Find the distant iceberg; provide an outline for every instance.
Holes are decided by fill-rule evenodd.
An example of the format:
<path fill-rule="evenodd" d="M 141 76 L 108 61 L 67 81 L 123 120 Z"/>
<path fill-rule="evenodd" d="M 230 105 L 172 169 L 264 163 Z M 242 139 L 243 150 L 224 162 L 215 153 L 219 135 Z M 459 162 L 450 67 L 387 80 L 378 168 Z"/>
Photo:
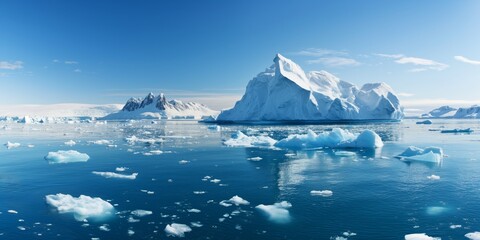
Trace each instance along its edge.
<path fill-rule="evenodd" d="M 218 112 L 213 110 L 202 104 L 194 102 L 184 102 L 177 100 L 172 100 L 168 101 L 162 92 L 157 96 L 150 92 L 143 100 L 139 98 L 133 98 L 129 99 L 122 109 L 118 112 L 110 114 L 100 119 L 109 120 L 143 119 L 195 119 L 199 120 L 203 118 L 206 118 L 212 115 L 216 116 Z"/>
<path fill-rule="evenodd" d="M 328 121 L 351 120 L 399 120 L 403 118 L 404 114 L 398 98 L 386 83 L 371 83 L 363 85 L 360 89 L 348 82 L 344 81 L 325 71 L 314 71 L 306 73 L 297 64 L 279 54 L 274 59 L 274 64 L 249 82 L 244 95 L 241 100 L 237 102 L 233 108 L 222 111 L 216 119 L 217 122 L 267 121 Z"/>

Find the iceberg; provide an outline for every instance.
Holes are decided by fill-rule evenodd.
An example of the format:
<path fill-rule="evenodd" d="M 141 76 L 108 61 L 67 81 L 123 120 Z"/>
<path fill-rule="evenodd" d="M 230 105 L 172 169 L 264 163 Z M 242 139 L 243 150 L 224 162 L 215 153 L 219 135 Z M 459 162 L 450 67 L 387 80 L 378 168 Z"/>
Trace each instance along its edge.
<path fill-rule="evenodd" d="M 459 108 L 453 116 L 453 118 L 479 118 L 480 116 L 480 106 L 476 105 L 475 105 L 468 108 Z"/>
<path fill-rule="evenodd" d="M 177 100 L 173 100 L 167 101 L 163 93 L 156 96 L 152 93 L 149 93 L 143 100 L 139 98 L 133 98 L 129 99 L 121 110 L 115 113 L 113 113 L 101 118 L 104 120 L 118 120 L 141 119 L 195 119 L 199 120 L 213 115 L 218 115 L 218 112 L 213 110 L 202 104 L 194 102 L 184 102 Z"/>
<path fill-rule="evenodd" d="M 416 124 L 423 124 L 428 125 L 432 124 L 432 121 L 430 120 L 426 120 L 422 121 L 417 121 Z"/>
<path fill-rule="evenodd" d="M 290 203 L 286 201 L 281 201 L 283 202 L 276 203 L 272 205 L 267 205 L 261 204 L 256 206 L 255 208 L 267 215 L 269 220 L 278 223 L 288 223 L 290 220 L 290 214 L 288 209 L 293 206 Z"/>
<path fill-rule="evenodd" d="M 78 197 L 74 197 L 68 194 L 64 194 L 58 193 L 59 194 L 49 195 L 45 196 L 47 204 L 48 204 L 57 209 L 59 213 L 73 213 L 76 220 L 79 221 L 83 221 L 89 218 L 98 218 L 105 217 L 113 213 L 114 207 L 108 202 L 100 198 L 93 198 L 89 196 L 81 195 Z"/>
<path fill-rule="evenodd" d="M 277 141 L 267 136 L 248 136 L 243 133 L 244 132 L 238 131 L 237 132 L 231 135 L 231 139 L 224 141 L 224 144 L 228 146 L 235 147 L 259 147 L 257 146 L 269 147 L 273 146 L 276 142 Z"/>
<path fill-rule="evenodd" d="M 421 115 L 422 118 L 427 118 L 431 117 L 436 118 L 446 118 L 451 117 L 456 113 L 457 109 L 449 106 L 442 106 L 433 110 L 428 113 L 424 114 Z"/>
<path fill-rule="evenodd" d="M 400 160 L 413 161 L 420 161 L 425 162 L 440 163 L 443 159 L 444 156 L 443 149 L 438 147 L 428 147 L 424 149 L 419 148 L 414 146 L 410 146 L 402 153 L 396 156 L 396 157 L 402 159 Z"/>
<path fill-rule="evenodd" d="M 139 173 L 133 173 L 129 175 L 124 174 L 120 174 L 112 172 L 104 172 L 92 171 L 93 174 L 101 176 L 107 178 L 115 178 L 124 179 L 135 180 L 138 174 Z"/>
<path fill-rule="evenodd" d="M 356 135 L 346 130 L 339 128 L 335 128 L 330 131 L 317 134 L 309 129 L 306 134 L 295 134 L 291 135 L 286 138 L 279 141 L 274 145 L 274 147 L 295 149 L 327 147 L 334 148 L 378 148 L 383 147 L 383 142 L 378 134 L 370 130 L 365 130 L 358 135 Z"/>
<path fill-rule="evenodd" d="M 441 238 L 436 237 L 432 237 L 427 235 L 424 233 L 416 233 L 412 234 L 409 234 L 405 235 L 405 240 L 441 240 Z"/>
<path fill-rule="evenodd" d="M 60 150 L 56 152 L 50 152 L 45 156 L 45 160 L 46 160 L 51 164 L 65 163 L 78 162 L 86 162 L 90 158 L 87 154 L 78 152 L 79 151 L 71 150 L 66 151 Z"/>
<path fill-rule="evenodd" d="M 192 230 L 190 227 L 184 224 L 173 223 L 171 224 L 167 224 L 164 230 L 167 236 L 180 237 L 184 237 L 186 232 L 191 232 Z"/>
<path fill-rule="evenodd" d="M 9 141 L 8 140 L 6 144 L 4 144 L 7 149 L 10 149 L 19 147 L 22 145 L 19 143 L 13 143 Z"/>
<path fill-rule="evenodd" d="M 465 234 L 465 237 L 471 240 L 480 240 L 480 232 L 476 231 L 477 232 L 473 232 Z"/>
<path fill-rule="evenodd" d="M 465 128 L 467 129 L 449 129 L 439 131 L 442 133 L 471 133 L 475 131 L 469 128 Z"/>
<path fill-rule="evenodd" d="M 398 121 L 404 117 L 403 109 L 398 98 L 390 87 L 385 83 L 371 83 L 363 85 L 360 89 L 348 82 L 344 81 L 325 71 L 304 72 L 299 65 L 277 53 L 274 59 L 274 64 L 263 72 L 259 74 L 248 83 L 245 93 L 232 109 L 224 110 L 216 117 L 216 122 L 287 121 L 307 121 L 376 120 Z"/>
<path fill-rule="evenodd" d="M 313 190 L 309 193 L 313 196 L 316 196 L 329 197 L 333 195 L 333 192 L 330 190 Z"/>

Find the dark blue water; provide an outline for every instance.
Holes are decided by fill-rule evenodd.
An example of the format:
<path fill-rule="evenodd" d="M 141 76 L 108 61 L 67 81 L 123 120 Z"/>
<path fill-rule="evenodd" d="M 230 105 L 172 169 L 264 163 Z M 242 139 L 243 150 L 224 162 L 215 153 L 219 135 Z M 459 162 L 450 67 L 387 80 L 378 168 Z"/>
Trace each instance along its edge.
<path fill-rule="evenodd" d="M 21 143 L 21 147 L 9 149 L 0 146 L 0 239 L 167 239 L 164 229 L 167 224 L 180 223 L 191 226 L 192 231 L 185 233 L 185 239 L 329 239 L 341 236 L 350 239 L 403 239 L 406 233 L 423 233 L 444 239 L 465 239 L 464 234 L 480 230 L 480 123 L 475 120 L 436 120 L 433 125 L 416 125 L 414 120 L 407 120 L 401 123 L 388 123 L 340 125 L 354 132 L 370 129 L 375 130 L 385 142 L 385 147 L 375 150 L 356 150 L 357 157 L 337 157 L 330 149 L 295 151 L 262 148 L 226 147 L 221 142 L 238 129 L 250 134 L 267 134 L 276 139 L 295 133 L 304 133 L 308 128 L 318 132 L 331 129 L 334 125 L 311 126 L 307 125 L 271 126 L 224 126 L 220 131 L 208 129 L 206 125 L 188 121 L 119 123 L 97 124 L 93 123 L 29 125 L 1 123 L 8 128 L 0 130 L 0 143 L 13 142 Z M 89 219 L 88 223 L 76 221 L 72 214 L 61 214 L 46 203 L 44 196 L 58 193 L 69 194 L 76 197 L 82 194 L 107 200 L 115 206 L 116 214 L 104 219 Z M 422 147 L 435 146 L 442 147 L 448 156 L 441 164 L 408 163 L 392 158 L 411 145 Z M 290 221 L 283 223 L 271 221 L 254 206 L 261 204 L 272 204 L 281 201 L 291 202 Z M 48 152 L 71 149 L 87 154 L 91 157 L 87 163 L 48 164 L 44 157 Z M 106 178 L 90 173 L 96 171 L 115 172 L 115 167 L 128 167 L 127 173 L 140 173 L 135 180 Z M 129 144 L 124 139 L 133 135 L 143 138 L 164 138 L 164 142 L 151 145 L 141 143 Z M 471 134 L 442 134 L 430 129 L 470 127 L 476 131 Z M 224 207 L 218 203 L 235 195 L 249 201 L 250 205 Z M 152 215 L 138 218 L 140 222 L 129 222 L 130 211 L 138 209 L 153 211 Z M 331 197 L 311 196 L 310 190 L 332 190 Z M 103 139 L 112 141 L 115 146 L 98 145 L 88 142 Z M 142 154 L 153 150 L 162 150 L 164 154 L 148 156 Z M 220 184 L 202 180 L 205 176 L 220 179 Z M 78 143 L 74 146 L 65 146 L 64 142 L 72 139 Z M 351 231 L 357 236 L 346 237 L 342 233 Z M 427 179 L 432 174 L 440 176 L 439 180 Z M 98 229 L 108 223 L 109 232 Z M 191 222 L 200 222 L 202 227 L 192 227 Z M 200 209 L 200 213 L 187 212 L 191 208 Z M 248 161 L 253 157 L 261 157 L 262 161 Z M 206 191 L 199 196 L 193 191 Z M 185 164 L 178 164 L 182 160 L 190 161 Z M 451 225 L 462 225 L 453 230 Z M 18 214 L 7 213 L 14 209 Z M 128 235 L 128 230 L 134 231 L 133 235 Z M 142 190 L 153 191 L 149 195 Z"/>

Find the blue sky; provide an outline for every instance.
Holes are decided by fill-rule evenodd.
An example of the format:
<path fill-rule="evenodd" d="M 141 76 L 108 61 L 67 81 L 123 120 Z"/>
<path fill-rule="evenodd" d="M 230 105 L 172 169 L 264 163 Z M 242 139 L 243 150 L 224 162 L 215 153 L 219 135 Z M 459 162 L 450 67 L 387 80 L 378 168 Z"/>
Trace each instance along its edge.
<path fill-rule="evenodd" d="M 122 103 L 132 96 L 143 96 L 150 92 L 164 92 L 170 97 L 200 101 L 217 108 L 229 107 L 241 96 L 248 81 L 271 64 L 275 54 L 279 52 L 297 62 L 306 70 L 326 70 L 345 80 L 360 85 L 367 82 L 386 82 L 393 87 L 409 109 L 443 104 L 464 105 L 480 104 L 480 13 L 480 1 L 433 0 L 351 1 L 256 1 L 252 0 L 232 1 L 183 1 L 42 1 L 4 0 L 0 9 L 0 104 L 103 103 Z"/>

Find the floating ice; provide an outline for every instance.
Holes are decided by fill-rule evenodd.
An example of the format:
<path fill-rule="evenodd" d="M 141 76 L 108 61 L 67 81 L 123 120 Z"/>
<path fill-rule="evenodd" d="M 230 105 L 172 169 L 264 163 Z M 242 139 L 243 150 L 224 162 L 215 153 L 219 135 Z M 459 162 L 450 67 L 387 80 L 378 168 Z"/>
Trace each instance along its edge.
<path fill-rule="evenodd" d="M 476 232 L 478 231 L 474 232 L 473 232 L 465 234 L 465 237 L 471 240 L 480 240 L 480 232 Z"/>
<path fill-rule="evenodd" d="M 129 175 L 124 174 L 120 174 L 113 172 L 104 172 L 92 171 L 92 173 L 106 178 L 111 178 L 128 179 L 133 180 L 137 178 L 138 173 L 133 173 Z"/>
<path fill-rule="evenodd" d="M 231 135 L 231 139 L 224 141 L 224 144 L 228 146 L 235 147 L 269 147 L 273 146 L 276 142 L 277 141 L 267 136 L 248 136 L 241 132 L 242 131 L 237 131 L 237 132 Z"/>
<path fill-rule="evenodd" d="M 152 150 L 143 154 L 144 155 L 148 156 L 153 155 L 158 155 L 163 154 L 163 151 L 159 150 Z"/>
<path fill-rule="evenodd" d="M 8 210 L 7 212 L 11 214 L 17 214 L 19 213 L 15 210 Z"/>
<path fill-rule="evenodd" d="M 404 152 L 397 156 L 397 158 L 399 158 L 403 160 L 412 161 L 420 161 L 427 162 L 440 163 L 443 159 L 444 155 L 443 153 L 443 149 L 438 147 L 428 147 L 424 149 L 419 148 L 414 146 L 409 146 Z"/>
<path fill-rule="evenodd" d="M 51 164 L 63 163 L 78 162 L 86 162 L 90 158 L 87 154 L 78 152 L 79 151 L 71 150 L 66 151 L 60 150 L 56 152 L 49 152 L 45 157 L 46 160 Z"/>
<path fill-rule="evenodd" d="M 68 194 L 60 194 L 48 195 L 46 197 L 46 203 L 57 209 L 59 213 L 73 213 L 76 220 L 79 221 L 83 221 L 88 218 L 95 218 L 104 217 L 109 215 L 113 213 L 114 207 L 108 202 L 102 199 L 97 197 L 93 198 L 89 196 L 81 195 L 78 197 L 74 197 Z"/>
<path fill-rule="evenodd" d="M 187 212 L 192 213 L 199 213 L 202 211 L 198 209 L 188 209 Z"/>
<path fill-rule="evenodd" d="M 129 168 L 123 167 L 117 167 L 115 170 L 118 172 L 122 172 L 128 169 Z"/>
<path fill-rule="evenodd" d="M 228 200 L 223 200 L 225 201 L 233 204 L 237 206 L 242 205 L 249 205 L 250 203 L 250 202 L 242 198 L 237 195 L 234 196 Z"/>
<path fill-rule="evenodd" d="M 440 176 L 434 175 L 430 175 L 432 176 L 428 176 L 427 178 L 433 180 L 439 180 L 440 178 Z"/>
<path fill-rule="evenodd" d="M 469 128 L 465 128 L 467 129 L 449 129 L 439 131 L 442 133 L 471 133 L 475 131 Z"/>
<path fill-rule="evenodd" d="M 191 161 L 185 160 L 181 160 L 180 159 L 179 164 L 186 164 L 190 162 Z"/>
<path fill-rule="evenodd" d="M 313 196 L 316 196 L 329 197 L 333 195 L 333 192 L 330 190 L 312 190 L 311 192 L 310 190 L 310 194 Z"/>
<path fill-rule="evenodd" d="M 254 161 L 260 161 L 263 159 L 260 157 L 253 157 L 251 158 L 247 158 L 247 160 Z"/>
<path fill-rule="evenodd" d="M 461 225 L 450 225 L 451 230 L 452 229 L 460 228 L 463 226 Z"/>
<path fill-rule="evenodd" d="M 279 141 L 275 145 L 276 147 L 293 149 L 312 148 L 326 147 L 335 148 L 378 148 L 383 146 L 383 142 L 379 136 L 373 131 L 369 130 L 365 130 L 358 135 L 351 133 L 347 130 L 339 128 L 335 128 L 330 131 L 317 134 L 309 129 L 306 134 L 293 134 Z"/>
<path fill-rule="evenodd" d="M 132 230 L 130 228 L 127 232 L 129 236 L 131 236 L 135 234 L 136 233 Z"/>
<path fill-rule="evenodd" d="M 108 231 L 106 232 L 110 231 L 109 225 L 107 224 L 105 224 L 101 226 L 100 225 L 99 230 L 106 231 Z"/>
<path fill-rule="evenodd" d="M 153 212 L 151 211 L 138 209 L 133 211 L 132 210 L 131 214 L 137 217 L 142 217 L 153 214 Z"/>
<path fill-rule="evenodd" d="M 107 145 L 112 143 L 112 141 L 108 140 L 103 140 L 105 139 L 101 140 L 90 141 L 88 142 L 94 144 L 99 145 Z"/>
<path fill-rule="evenodd" d="M 165 142 L 165 140 L 161 138 L 157 139 L 153 139 L 155 138 L 149 139 L 139 138 L 135 136 L 125 138 L 125 139 L 129 144 L 133 144 L 137 143 L 137 142 L 146 144 L 151 145 L 159 143 L 161 143 Z"/>
<path fill-rule="evenodd" d="M 182 237 L 184 237 L 186 232 L 191 232 L 192 230 L 190 227 L 184 224 L 173 223 L 171 224 L 167 224 L 164 230 L 165 231 L 167 236 Z"/>
<path fill-rule="evenodd" d="M 405 235 L 405 240 L 441 240 L 441 238 L 433 237 L 429 236 L 424 233 L 415 233 L 413 234 L 409 234 Z"/>
<path fill-rule="evenodd" d="M 68 146 L 72 146 L 76 145 L 76 142 L 72 140 L 70 140 L 63 143 Z"/>
<path fill-rule="evenodd" d="M 290 214 L 288 209 L 292 206 L 289 202 L 285 201 L 281 201 L 283 202 L 272 204 L 274 205 L 267 205 L 261 204 L 256 206 L 256 208 L 268 216 L 269 220 L 278 223 L 286 223 L 290 221 Z"/>
<path fill-rule="evenodd" d="M 9 141 L 8 142 L 4 144 L 8 150 L 9 149 L 16 148 L 21 146 L 21 144 L 19 143 L 13 143 Z"/>

